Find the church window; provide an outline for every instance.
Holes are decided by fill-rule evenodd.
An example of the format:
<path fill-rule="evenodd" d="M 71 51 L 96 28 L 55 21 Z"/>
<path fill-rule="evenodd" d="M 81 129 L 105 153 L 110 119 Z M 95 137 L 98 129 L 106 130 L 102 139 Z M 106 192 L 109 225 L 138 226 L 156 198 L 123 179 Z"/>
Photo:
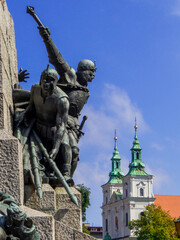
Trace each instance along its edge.
<path fill-rule="evenodd" d="M 126 213 L 126 226 L 128 226 L 128 213 Z"/>
<path fill-rule="evenodd" d="M 141 212 L 140 215 L 141 219 L 143 215 L 144 216 L 145 216 L 144 212 Z"/>
<path fill-rule="evenodd" d="M 128 190 L 126 188 L 126 197 L 128 197 Z"/>
<path fill-rule="evenodd" d="M 108 231 L 108 219 L 106 219 L 105 222 L 105 227 L 107 233 Z"/>
<path fill-rule="evenodd" d="M 115 230 L 118 231 L 118 217 L 116 215 L 115 220 Z"/>
<path fill-rule="evenodd" d="M 139 153 L 138 151 L 136 155 L 137 159 L 139 159 Z"/>
<path fill-rule="evenodd" d="M 108 202 L 108 198 L 106 196 L 106 205 Z"/>
<path fill-rule="evenodd" d="M 140 196 L 144 196 L 144 189 L 142 188 L 140 188 Z"/>
<path fill-rule="evenodd" d="M 116 164 L 116 168 L 119 168 L 119 165 L 117 161 Z"/>

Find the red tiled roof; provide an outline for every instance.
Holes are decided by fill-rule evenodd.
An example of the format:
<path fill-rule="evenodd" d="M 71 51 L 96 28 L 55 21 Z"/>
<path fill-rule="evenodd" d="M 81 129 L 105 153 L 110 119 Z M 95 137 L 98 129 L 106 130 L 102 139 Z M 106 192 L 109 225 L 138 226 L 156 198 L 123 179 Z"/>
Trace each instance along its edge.
<path fill-rule="evenodd" d="M 154 202 L 155 205 L 159 205 L 161 206 L 163 210 L 168 211 L 169 211 L 169 213 L 172 217 L 176 218 L 176 219 L 180 217 L 180 196 L 174 195 L 154 195 L 155 199 L 156 198 Z"/>

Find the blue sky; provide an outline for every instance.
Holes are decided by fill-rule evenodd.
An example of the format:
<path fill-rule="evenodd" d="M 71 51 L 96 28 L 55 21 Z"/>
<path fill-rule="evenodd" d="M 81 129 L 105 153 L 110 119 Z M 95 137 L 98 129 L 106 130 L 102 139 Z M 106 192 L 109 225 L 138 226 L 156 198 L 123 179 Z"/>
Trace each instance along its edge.
<path fill-rule="evenodd" d="M 101 214 L 102 192 L 100 186 L 108 181 L 108 175 L 111 168 L 111 158 L 114 145 L 114 129 L 117 128 L 118 148 L 122 161 L 122 170 L 126 174 L 131 156 L 130 151 L 134 135 L 134 120 L 136 115 L 138 126 L 138 136 L 142 149 L 142 158 L 146 166 L 147 172 L 154 175 L 154 194 L 169 194 L 180 195 L 179 181 L 180 157 L 180 52 L 180 0 L 75 0 L 52 0 L 50 4 L 48 0 L 39 1 L 35 0 L 27 1 L 22 1 L 7 0 L 7 4 L 15 23 L 16 42 L 18 58 L 18 68 L 28 69 L 31 75 L 30 79 L 27 84 L 23 84 L 23 88 L 30 89 L 31 85 L 39 81 L 40 75 L 48 63 L 48 59 L 45 47 L 37 29 L 37 25 L 30 15 L 26 14 L 26 6 L 31 5 L 35 7 L 35 11 L 45 25 L 50 28 L 52 38 L 69 65 L 76 69 L 79 61 L 83 59 L 96 60 L 98 69 L 93 83 L 89 84 L 90 97 L 83 111 L 82 116 L 87 113 L 88 117 L 85 128 L 85 134 L 80 143 L 80 161 L 75 176 L 76 183 L 82 183 L 91 188 L 91 206 L 87 212 L 87 221 L 94 225 L 101 225 Z"/>

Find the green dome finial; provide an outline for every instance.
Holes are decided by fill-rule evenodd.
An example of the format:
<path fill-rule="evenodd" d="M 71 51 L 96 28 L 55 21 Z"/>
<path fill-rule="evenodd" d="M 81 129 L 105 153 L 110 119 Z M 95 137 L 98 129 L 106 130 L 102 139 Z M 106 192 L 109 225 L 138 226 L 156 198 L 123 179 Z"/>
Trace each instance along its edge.
<path fill-rule="evenodd" d="M 133 148 L 137 149 L 137 148 L 141 149 L 140 146 L 137 135 L 137 130 L 138 128 L 136 118 L 135 116 L 135 126 L 134 124 L 135 134 L 133 144 Z"/>
<path fill-rule="evenodd" d="M 138 125 L 137 127 L 136 116 L 135 119 L 135 126 L 134 127 L 135 131 L 135 135 L 134 139 L 137 140 L 137 133 Z"/>
<path fill-rule="evenodd" d="M 132 155 L 132 159 L 130 164 L 129 165 L 129 171 L 127 175 L 148 175 L 145 171 L 145 165 L 142 161 L 141 156 L 141 150 L 142 150 L 140 146 L 140 144 L 137 137 L 137 131 L 138 125 L 137 127 L 136 117 L 135 119 L 135 124 L 134 128 L 135 130 L 135 134 L 133 143 L 133 147 L 131 149 Z"/>
<path fill-rule="evenodd" d="M 109 174 L 109 178 L 110 176 L 108 183 L 122 183 L 122 180 L 121 179 L 124 175 L 121 170 L 121 159 L 119 155 L 119 153 L 117 149 L 117 142 L 116 129 L 115 132 L 115 138 L 114 136 L 115 143 L 114 148 L 113 155 L 111 159 L 112 163 L 112 169 L 110 173 Z"/>
<path fill-rule="evenodd" d="M 116 129 L 115 130 L 115 135 L 114 139 L 115 141 L 115 145 L 114 150 L 117 151 L 117 142 Z"/>

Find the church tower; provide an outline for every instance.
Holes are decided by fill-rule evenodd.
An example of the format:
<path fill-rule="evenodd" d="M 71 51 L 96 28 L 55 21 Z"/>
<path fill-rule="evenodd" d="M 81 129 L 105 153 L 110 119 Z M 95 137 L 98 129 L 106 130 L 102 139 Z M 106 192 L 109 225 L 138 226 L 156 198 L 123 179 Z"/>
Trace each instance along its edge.
<path fill-rule="evenodd" d="M 128 222 L 132 220 L 140 219 L 142 213 L 147 205 L 154 203 L 155 198 L 154 197 L 152 188 L 153 184 L 153 176 L 146 173 L 145 169 L 145 165 L 142 160 L 141 155 L 141 150 L 140 144 L 138 140 L 137 133 L 137 125 L 135 122 L 135 134 L 132 148 L 131 149 L 131 161 L 129 165 L 129 171 L 124 177 L 120 167 L 120 159 L 116 143 L 117 139 L 115 136 L 115 145 L 112 159 L 112 170 L 109 174 L 109 180 L 106 184 L 102 186 L 103 190 L 103 204 L 102 208 L 103 228 L 103 237 L 108 233 L 112 239 L 123 239 L 125 240 L 132 239 L 133 233 L 129 230 L 128 226 Z"/>
<path fill-rule="evenodd" d="M 112 159 L 111 157 L 112 165 L 112 169 L 110 173 L 109 174 L 109 180 L 106 184 L 102 185 L 103 195 L 103 202 L 102 207 L 103 211 L 102 216 L 103 214 L 103 237 L 110 229 L 111 221 L 109 209 L 108 204 L 109 206 L 110 200 L 113 194 L 116 194 L 116 198 L 118 195 L 118 200 L 120 196 L 122 196 L 123 187 L 122 184 L 122 178 L 124 175 L 121 170 L 121 159 L 119 155 L 119 153 L 117 149 L 117 139 L 116 134 L 114 140 L 115 140 L 115 144 Z"/>
<path fill-rule="evenodd" d="M 131 236 L 131 233 L 128 227 L 128 222 L 135 219 L 140 219 L 142 213 L 147 205 L 154 203 L 155 198 L 154 198 L 152 186 L 153 186 L 153 176 L 146 173 L 145 169 L 145 165 L 142 161 L 141 154 L 141 150 L 140 144 L 138 140 L 137 133 L 137 125 L 135 122 L 135 134 L 132 148 L 131 149 L 131 162 L 129 165 L 129 171 L 127 175 L 123 177 L 123 194 L 122 198 L 124 202 L 124 236 Z"/>

